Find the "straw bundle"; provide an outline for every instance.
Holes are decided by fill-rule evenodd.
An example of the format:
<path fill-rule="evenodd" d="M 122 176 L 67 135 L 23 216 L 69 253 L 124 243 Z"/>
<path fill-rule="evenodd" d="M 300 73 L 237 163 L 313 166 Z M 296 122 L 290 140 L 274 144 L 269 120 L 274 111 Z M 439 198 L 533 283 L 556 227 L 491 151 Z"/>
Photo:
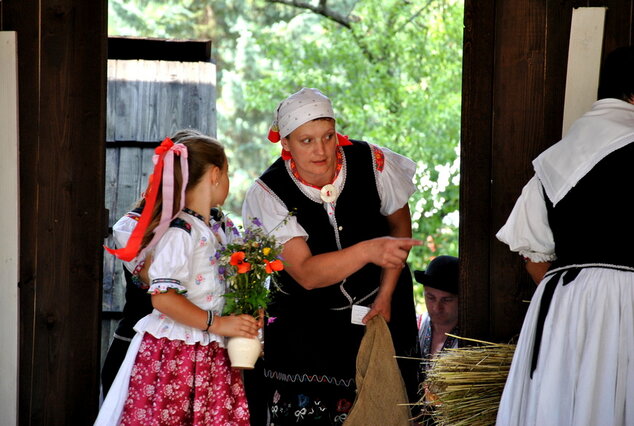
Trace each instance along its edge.
<path fill-rule="evenodd" d="M 515 345 L 485 342 L 454 336 L 463 340 L 468 340 L 482 345 L 443 350 L 433 361 L 432 366 L 428 371 L 425 384 L 428 390 L 427 397 L 422 398 L 423 411 L 431 415 L 438 425 L 448 425 L 457 426 L 466 425 L 473 426 L 494 425 L 501 396 L 508 373 L 515 348 Z"/>

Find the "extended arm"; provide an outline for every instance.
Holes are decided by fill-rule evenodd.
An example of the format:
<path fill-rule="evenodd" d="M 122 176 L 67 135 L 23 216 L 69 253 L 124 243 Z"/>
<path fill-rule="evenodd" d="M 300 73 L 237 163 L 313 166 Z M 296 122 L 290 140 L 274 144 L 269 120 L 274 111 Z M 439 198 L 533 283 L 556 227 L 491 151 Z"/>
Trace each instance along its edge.
<path fill-rule="evenodd" d="M 363 241 L 352 246 L 340 250 L 317 255 L 312 254 L 305 240 L 300 237 L 295 237 L 284 244 L 283 256 L 286 262 L 286 270 L 303 288 L 312 289 L 326 287 L 341 281 L 360 269 L 368 263 L 373 263 L 384 268 L 390 269 L 394 268 L 399 271 L 407 257 L 410 248 L 415 245 L 421 245 L 420 241 L 409 238 L 400 238 L 384 237 Z"/>
<path fill-rule="evenodd" d="M 379 290 L 371 309 L 366 316 L 363 321 L 365 323 L 378 314 L 382 315 L 388 322 L 391 317 L 391 308 L 392 296 L 395 289 L 402 270 L 402 266 L 395 268 L 384 268 L 382 272 L 381 282 Z M 387 217 L 390 232 L 390 236 L 395 237 L 410 238 L 412 234 L 411 229 L 411 219 L 408 204 Z"/>

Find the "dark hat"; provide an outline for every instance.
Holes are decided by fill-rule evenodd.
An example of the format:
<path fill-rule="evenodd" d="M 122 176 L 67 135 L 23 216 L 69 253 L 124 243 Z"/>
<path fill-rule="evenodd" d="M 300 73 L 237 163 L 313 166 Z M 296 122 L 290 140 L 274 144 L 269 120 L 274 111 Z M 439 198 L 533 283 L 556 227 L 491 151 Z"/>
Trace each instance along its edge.
<path fill-rule="evenodd" d="M 435 257 L 429 264 L 426 270 L 422 271 L 414 271 L 414 275 L 417 282 L 429 287 L 455 294 L 459 294 L 459 268 L 458 270 L 459 261 L 457 257 L 449 256 L 444 256 Z"/>

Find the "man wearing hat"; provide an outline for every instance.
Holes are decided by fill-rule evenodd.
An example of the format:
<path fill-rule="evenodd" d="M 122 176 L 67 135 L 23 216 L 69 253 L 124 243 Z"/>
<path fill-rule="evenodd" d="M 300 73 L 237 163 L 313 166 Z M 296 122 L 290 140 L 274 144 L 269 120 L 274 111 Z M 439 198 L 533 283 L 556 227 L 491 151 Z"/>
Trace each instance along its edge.
<path fill-rule="evenodd" d="M 451 256 L 438 256 L 430 262 L 427 269 L 423 271 L 414 271 L 416 281 L 424 285 L 424 294 L 427 313 L 419 317 L 419 337 L 423 361 L 421 382 L 425 379 L 426 372 L 430 366 L 430 358 L 445 348 L 454 348 L 458 346 L 458 340 L 445 334 L 448 333 L 456 335 L 458 331 L 459 306 L 458 287 L 458 258 Z"/>

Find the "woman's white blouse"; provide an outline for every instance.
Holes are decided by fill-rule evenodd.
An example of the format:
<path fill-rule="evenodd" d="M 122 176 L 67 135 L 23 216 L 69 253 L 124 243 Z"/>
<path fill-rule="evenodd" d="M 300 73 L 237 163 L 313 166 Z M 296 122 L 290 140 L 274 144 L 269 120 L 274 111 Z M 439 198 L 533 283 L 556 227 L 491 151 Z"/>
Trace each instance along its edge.
<path fill-rule="evenodd" d="M 282 244 L 295 237 L 301 237 L 308 240 L 308 235 L 302 226 L 297 222 L 297 218 L 292 216 L 284 223 L 282 223 L 288 214 L 288 210 L 277 196 L 269 190 L 263 182 L 257 180 L 247 192 L 243 206 L 243 219 L 247 225 L 251 219 L 256 218 L 261 221 L 265 230 L 272 233 Z M 413 180 L 416 169 L 415 163 L 411 160 L 386 148 L 373 146 L 373 149 L 379 149 L 384 155 L 384 165 L 383 170 L 379 171 L 374 163 L 376 184 L 381 202 L 381 215 L 388 216 L 404 206 L 416 189 Z M 307 197 L 316 202 L 324 205 L 324 209 L 329 213 L 333 213 L 336 206 L 336 201 L 332 203 L 323 202 L 320 197 L 320 190 L 302 183 L 295 179 L 290 171 L 290 160 L 286 160 L 286 165 L 288 173 L 293 179 L 298 187 Z M 343 166 L 333 185 L 341 192 L 345 186 L 346 174 L 346 163 L 344 154 Z M 335 216 L 329 214 L 330 219 Z"/>
<path fill-rule="evenodd" d="M 498 232 L 496 236 L 499 240 L 507 244 L 511 249 L 534 262 L 551 262 L 556 260 L 555 245 L 552 232 L 549 226 L 547 210 L 542 185 L 538 177 L 534 176 L 524 187 L 506 223 Z"/>
<path fill-rule="evenodd" d="M 226 244 L 226 238 L 218 223 L 211 221 L 212 227 L 208 226 L 200 219 L 181 211 L 177 217 L 187 222 L 190 226 L 190 233 L 178 227 L 170 227 L 159 241 L 153 251 L 153 260 L 148 272 L 151 283 L 148 292 L 152 294 L 166 292 L 169 288 L 174 289 L 202 309 L 211 310 L 217 314 L 221 314 L 224 304 L 225 283 L 220 278 L 215 254 L 219 244 Z M 184 325 L 173 320 L 166 315 L 154 309 L 152 313 L 141 319 L 135 326 L 136 332 L 147 332 L 158 338 L 166 337 L 171 340 L 182 340 L 189 344 L 200 343 L 205 345 L 215 340 L 223 347 L 225 338 L 196 328 Z"/>

